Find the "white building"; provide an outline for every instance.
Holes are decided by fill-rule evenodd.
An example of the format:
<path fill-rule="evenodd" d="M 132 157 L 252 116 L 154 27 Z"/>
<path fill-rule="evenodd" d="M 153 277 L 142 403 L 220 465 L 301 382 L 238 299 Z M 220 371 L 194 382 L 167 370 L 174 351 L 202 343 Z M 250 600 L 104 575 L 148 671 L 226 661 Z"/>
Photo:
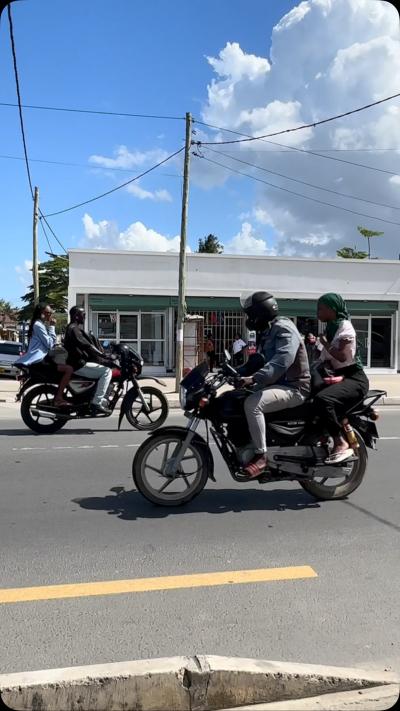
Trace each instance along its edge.
<path fill-rule="evenodd" d="M 376 260 L 326 260 L 228 255 L 187 254 L 187 311 L 204 315 L 206 332 L 212 332 L 218 358 L 225 347 L 229 347 L 236 332 L 245 333 L 243 316 L 240 310 L 239 297 L 242 292 L 259 289 L 269 290 L 279 301 L 281 314 L 291 317 L 303 333 L 321 330 L 316 318 L 316 303 L 319 296 L 327 291 L 338 292 L 346 299 L 359 340 L 359 352 L 367 368 L 375 372 L 397 372 L 400 366 L 399 355 L 400 340 L 399 317 L 400 287 L 400 261 Z M 174 369 L 175 326 L 178 286 L 178 253 L 145 253 L 71 249 L 70 256 L 69 306 L 76 304 L 83 305 L 87 315 L 87 327 L 102 339 L 113 339 L 132 343 L 141 351 L 148 369 L 169 372 Z"/>

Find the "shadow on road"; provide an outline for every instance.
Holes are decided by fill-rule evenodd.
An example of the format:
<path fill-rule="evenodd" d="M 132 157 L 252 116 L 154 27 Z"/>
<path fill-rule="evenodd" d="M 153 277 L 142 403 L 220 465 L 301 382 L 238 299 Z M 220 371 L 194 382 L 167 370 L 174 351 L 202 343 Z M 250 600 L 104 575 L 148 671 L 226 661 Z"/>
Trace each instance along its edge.
<path fill-rule="evenodd" d="M 95 434 L 95 431 L 91 429 L 77 429 L 61 430 L 54 434 L 49 435 L 36 433 L 28 429 L 0 429 L 0 436 L 22 436 L 26 437 L 28 436 L 44 438 L 48 440 L 49 437 L 53 438 L 54 437 L 72 435 L 91 435 Z"/>
<path fill-rule="evenodd" d="M 104 511 L 123 520 L 130 521 L 149 518 L 162 518 L 181 514 L 200 513 L 221 514 L 231 512 L 279 510 L 277 511 L 311 509 L 320 508 L 320 504 L 302 490 L 277 489 L 264 491 L 235 489 L 205 490 L 193 501 L 183 506 L 166 508 L 155 506 L 148 502 L 135 490 L 127 491 L 122 487 L 113 487 L 108 495 L 101 497 L 93 497 L 73 499 L 72 501 L 85 509 Z"/>

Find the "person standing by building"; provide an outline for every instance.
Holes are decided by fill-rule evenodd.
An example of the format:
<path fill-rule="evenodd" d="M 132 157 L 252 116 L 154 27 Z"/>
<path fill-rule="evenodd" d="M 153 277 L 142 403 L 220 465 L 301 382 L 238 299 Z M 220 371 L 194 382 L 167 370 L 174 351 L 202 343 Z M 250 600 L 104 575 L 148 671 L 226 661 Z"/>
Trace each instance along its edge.
<path fill-rule="evenodd" d="M 209 332 L 206 337 L 205 350 L 210 371 L 212 373 L 214 367 L 216 358 L 214 340 L 213 342 L 212 334 Z"/>
<path fill-rule="evenodd" d="M 243 364 L 246 352 L 247 345 L 239 333 L 236 333 L 232 344 L 233 364 L 234 368 Z"/>

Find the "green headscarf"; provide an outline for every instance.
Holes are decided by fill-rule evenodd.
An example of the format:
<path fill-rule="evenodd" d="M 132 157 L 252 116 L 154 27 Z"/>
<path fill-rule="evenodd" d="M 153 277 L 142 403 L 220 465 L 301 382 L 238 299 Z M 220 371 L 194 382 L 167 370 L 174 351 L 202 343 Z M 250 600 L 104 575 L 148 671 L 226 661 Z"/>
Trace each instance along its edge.
<path fill-rule="evenodd" d="M 347 320 L 349 316 L 346 303 L 340 295 L 336 293 L 326 293 L 318 299 L 318 303 L 322 303 L 336 312 L 336 319 L 332 321 L 327 322 L 326 332 L 326 336 L 329 342 L 331 343 L 335 335 L 343 320 Z"/>

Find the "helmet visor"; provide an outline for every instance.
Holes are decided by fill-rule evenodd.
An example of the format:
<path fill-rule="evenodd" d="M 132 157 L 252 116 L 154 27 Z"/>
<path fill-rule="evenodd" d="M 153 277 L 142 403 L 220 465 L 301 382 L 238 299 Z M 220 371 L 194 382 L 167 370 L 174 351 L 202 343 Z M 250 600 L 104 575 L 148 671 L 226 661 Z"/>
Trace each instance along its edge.
<path fill-rule="evenodd" d="M 240 294 L 240 303 L 243 310 L 245 310 L 252 306 L 252 302 L 253 292 L 247 291 L 245 291 Z"/>

